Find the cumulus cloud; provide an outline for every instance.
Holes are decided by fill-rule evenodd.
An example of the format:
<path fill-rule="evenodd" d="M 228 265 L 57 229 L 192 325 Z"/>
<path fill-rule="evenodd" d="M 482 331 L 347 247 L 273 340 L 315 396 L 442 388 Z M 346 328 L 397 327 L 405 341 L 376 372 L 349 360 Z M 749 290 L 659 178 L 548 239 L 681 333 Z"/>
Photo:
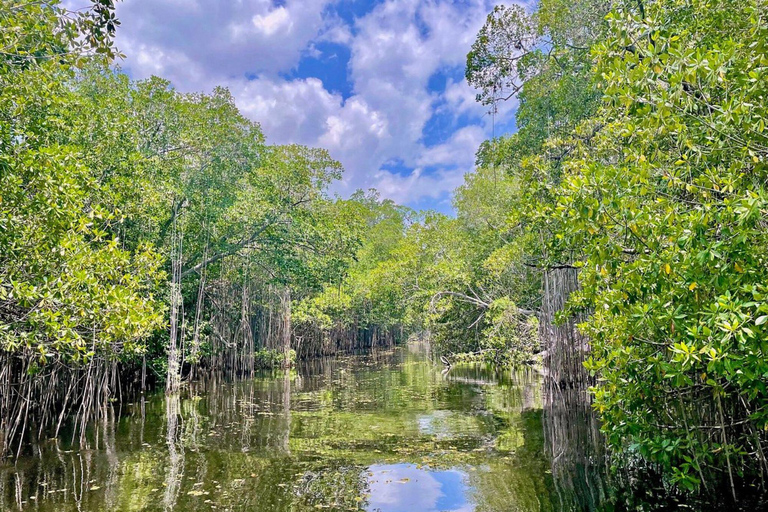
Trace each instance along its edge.
<path fill-rule="evenodd" d="M 450 169 L 440 169 L 428 174 L 421 168 L 417 168 L 407 175 L 403 175 L 384 170 L 377 171 L 373 176 L 374 182 L 383 197 L 390 198 L 401 204 L 416 204 L 423 203 L 425 199 L 442 200 L 448 205 L 447 195 L 457 187 L 462 184 L 464 175 L 469 169 L 454 168 Z"/>
<path fill-rule="evenodd" d="M 466 168 L 472 165 L 474 161 L 474 154 L 480 144 L 486 137 L 484 129 L 477 125 L 469 125 L 455 131 L 447 142 L 423 149 L 418 158 L 418 164 L 422 166 L 457 166 Z"/>
<path fill-rule="evenodd" d="M 485 108 L 474 101 L 475 93 L 466 82 L 452 75 L 463 66 L 465 56 L 493 3 L 486 0 L 455 2 L 448 0 L 384 0 L 357 17 L 339 14 L 352 0 L 236 0 L 221 2 L 213 0 L 126 0 L 117 6 L 122 25 L 118 33 L 118 46 L 128 56 L 124 66 L 136 79 L 155 74 L 168 78 L 180 91 L 211 90 L 216 84 L 229 87 L 242 111 L 261 125 L 270 142 L 325 146 L 346 168 L 344 179 L 333 188 L 344 196 L 358 188 L 378 187 L 383 196 L 408 204 L 424 203 L 425 198 L 443 201 L 471 168 L 478 145 L 490 135 L 490 119 Z M 349 94 L 332 93 L 319 77 L 297 73 L 302 59 L 323 60 L 323 45 L 329 42 L 349 48 L 345 79 L 352 85 Z M 425 131 L 441 115 L 441 129 L 426 142 Z M 510 102 L 497 113 L 497 120 L 509 119 L 515 106 Z M 410 173 L 386 171 L 387 162 L 399 161 Z M 445 72 L 444 87 L 435 88 L 430 79 Z"/>
<path fill-rule="evenodd" d="M 210 82 L 241 78 L 248 74 L 260 74 L 275 76 L 296 66 L 304 49 L 325 29 L 324 11 L 331 3 L 327 0 L 288 0 L 277 6 L 270 0 L 234 0 L 230 1 L 202 0 L 125 0 L 116 5 L 122 25 L 118 33 L 118 45 L 128 57 L 128 68 L 139 77 L 156 73 L 160 65 L 164 74 L 179 88 L 192 90 L 211 86 Z M 189 73 L 190 62 L 199 73 Z"/>
<path fill-rule="evenodd" d="M 232 81 L 228 84 L 240 108 L 244 114 L 255 120 L 259 121 L 263 129 L 273 142 L 278 143 L 316 144 L 327 131 L 327 119 L 342 108 L 342 98 L 327 91 L 320 80 L 313 78 L 299 79 L 290 81 L 266 78 L 258 78 L 251 80 L 243 79 Z"/>
<path fill-rule="evenodd" d="M 268 38 L 272 36 L 280 30 L 285 30 L 288 34 L 293 30 L 293 23 L 286 7 L 280 6 L 263 15 L 258 14 L 254 16 L 251 21 L 256 30 Z M 241 31 L 238 35 L 242 35 Z"/>

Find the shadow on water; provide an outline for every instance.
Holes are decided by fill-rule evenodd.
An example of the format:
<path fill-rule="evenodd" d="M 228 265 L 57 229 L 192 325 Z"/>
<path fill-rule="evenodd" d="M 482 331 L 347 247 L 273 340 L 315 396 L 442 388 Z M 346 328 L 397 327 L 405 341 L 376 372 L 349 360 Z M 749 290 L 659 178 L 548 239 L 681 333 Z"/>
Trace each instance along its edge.
<path fill-rule="evenodd" d="M 445 376 L 419 347 L 405 347 L 387 352 L 310 361 L 289 372 L 264 373 L 252 379 L 233 382 L 212 373 L 191 384 L 179 396 L 152 395 L 122 407 L 122 414 L 113 413 L 91 431 L 92 449 L 81 449 L 60 438 L 31 447 L 32 454 L 0 468 L 0 510 L 81 511 L 124 510 L 251 510 L 258 511 L 345 510 L 442 512 L 447 511 L 509 512 L 615 510 L 610 504 L 601 439 L 588 407 L 566 397 L 545 408 L 540 375 L 531 371 L 498 372 L 481 365 L 456 366 Z"/>

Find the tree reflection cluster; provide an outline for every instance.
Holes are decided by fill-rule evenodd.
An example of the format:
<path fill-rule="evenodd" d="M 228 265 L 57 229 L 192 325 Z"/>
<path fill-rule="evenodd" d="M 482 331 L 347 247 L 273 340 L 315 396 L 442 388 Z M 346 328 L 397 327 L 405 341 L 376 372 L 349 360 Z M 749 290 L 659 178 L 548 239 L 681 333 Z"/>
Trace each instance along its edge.
<path fill-rule="evenodd" d="M 149 395 L 110 413 L 89 431 L 89 448 L 77 447 L 64 438 L 36 445 L 31 453 L 0 468 L 0 510 L 79 511 L 124 510 L 231 510 L 298 511 L 315 509 L 405 511 L 418 501 L 420 512 L 472 510 L 479 512 L 617 510 L 616 479 L 609 479 L 604 444 L 588 403 L 582 394 L 565 392 L 555 400 L 545 394 L 540 374 L 529 370 L 499 372 L 480 365 L 455 366 L 445 375 L 420 351 L 398 350 L 372 355 L 313 361 L 308 365 L 284 372 L 265 373 L 245 381 L 231 381 L 214 374 L 205 375 L 176 395 Z"/>

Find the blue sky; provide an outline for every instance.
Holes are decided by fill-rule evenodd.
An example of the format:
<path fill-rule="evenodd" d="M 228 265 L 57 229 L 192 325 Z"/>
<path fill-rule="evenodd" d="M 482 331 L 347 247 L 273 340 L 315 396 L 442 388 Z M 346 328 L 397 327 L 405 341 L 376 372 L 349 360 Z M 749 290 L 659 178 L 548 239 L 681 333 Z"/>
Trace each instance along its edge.
<path fill-rule="evenodd" d="M 451 192 L 472 169 L 477 146 L 491 134 L 491 117 L 474 100 L 475 92 L 463 80 L 465 56 L 494 2 L 483 0 L 150 0 L 124 0 L 116 5 L 121 24 L 116 44 L 127 57 L 120 65 L 136 79 L 156 75 L 169 79 L 180 91 L 208 91 L 220 84 L 230 89 L 243 113 L 260 123 L 270 143 L 296 143 L 327 148 L 345 167 L 344 179 L 331 189 L 344 197 L 357 189 L 377 188 L 383 196 L 412 207 L 451 212 Z M 514 100 L 503 105 L 496 117 L 496 134 L 513 129 Z"/>

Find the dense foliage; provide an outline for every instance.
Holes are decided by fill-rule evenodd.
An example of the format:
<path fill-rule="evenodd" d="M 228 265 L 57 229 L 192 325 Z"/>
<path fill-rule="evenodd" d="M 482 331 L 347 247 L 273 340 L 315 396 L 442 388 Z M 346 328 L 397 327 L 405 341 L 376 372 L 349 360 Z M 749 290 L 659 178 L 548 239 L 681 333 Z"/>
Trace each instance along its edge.
<path fill-rule="evenodd" d="M 765 463 L 762 444 L 768 420 L 766 348 L 766 227 L 765 119 L 766 5 L 761 2 L 660 2 L 638 9 L 616 10 L 608 17 L 610 36 L 594 50 L 607 99 L 599 118 L 604 128 L 573 162 L 574 171 L 563 187 L 558 210 L 565 223 L 564 240 L 584 246 L 583 299 L 595 312 L 585 329 L 596 342 L 592 369 L 605 379 L 596 391 L 596 405 L 603 413 L 610 440 L 674 470 L 675 482 L 692 489 L 711 476 L 710 468 L 726 468 L 730 477 Z"/>
<path fill-rule="evenodd" d="M 286 364 L 295 357 L 290 344 L 290 295 L 306 295 L 341 276 L 358 246 L 363 221 L 349 202 L 329 198 L 327 184 L 340 176 L 341 168 L 323 149 L 267 145 L 258 124 L 241 116 L 227 90 L 218 88 L 210 94 L 181 94 L 160 77 L 134 82 L 109 64 L 115 54 L 111 37 L 116 26 L 112 2 L 99 0 L 88 10 L 70 13 L 53 2 L 3 2 L 0 68 L 0 314 L 0 360 L 2 452 L 23 437 L 29 416 L 42 426 L 60 426 L 67 411 L 77 412 L 82 426 L 120 386 L 118 373 L 143 365 L 142 382 L 154 374 L 174 391 L 185 374 L 202 364 L 241 371 L 265 365 Z M 282 332 L 259 336 L 258 313 L 270 323 L 283 322 Z"/>
<path fill-rule="evenodd" d="M 142 382 L 153 374 L 172 392 L 200 367 L 241 373 L 306 357 L 397 343 L 414 333 L 430 338 L 436 352 L 452 358 L 480 357 L 501 364 L 551 358 L 553 271 L 578 272 L 578 290 L 556 316 L 561 332 L 581 320 L 576 352 L 589 354 L 585 367 L 595 379 L 594 403 L 617 459 L 648 466 L 682 489 L 694 490 L 725 479 L 732 490 L 768 469 L 764 448 L 768 426 L 768 301 L 768 216 L 766 115 L 768 7 L 763 0 L 541 0 L 532 12 L 516 6 L 494 8 L 467 57 L 466 77 L 493 116 L 498 102 L 517 98 L 516 133 L 484 142 L 477 154 L 477 168 L 454 193 L 455 217 L 409 210 L 368 191 L 345 200 L 329 197 L 328 186 L 343 170 L 322 148 L 268 145 L 257 123 L 244 117 L 225 88 L 206 94 L 183 94 L 159 77 L 134 82 L 112 65 L 112 36 L 118 24 L 110 0 L 95 0 L 90 9 L 73 14 L 54 2 L 4 2 L 0 7 L 0 345 L 0 411 L 3 451 L 22 438 L 30 413 L 40 428 L 58 426 L 76 403 L 83 425 L 114 393 L 121 372 L 142 369 Z"/>
<path fill-rule="evenodd" d="M 593 395 L 609 441 L 622 461 L 645 460 L 685 490 L 725 480 L 731 488 L 765 470 L 766 386 L 765 344 L 768 307 L 766 303 L 766 139 L 765 132 L 766 4 L 761 1 L 662 0 L 651 2 L 542 1 L 533 15 L 516 8 L 496 8 L 468 56 L 467 78 L 482 91 L 478 98 L 490 104 L 514 92 L 520 94 L 519 132 L 485 144 L 478 156 L 481 168 L 505 167 L 507 182 L 522 181 L 527 190 L 509 204 L 506 225 L 523 227 L 514 244 L 523 244 L 520 261 L 545 271 L 565 265 L 580 269 L 581 290 L 571 298 L 570 314 L 586 315 L 581 329 L 591 340 L 588 368 L 598 379 Z"/>

